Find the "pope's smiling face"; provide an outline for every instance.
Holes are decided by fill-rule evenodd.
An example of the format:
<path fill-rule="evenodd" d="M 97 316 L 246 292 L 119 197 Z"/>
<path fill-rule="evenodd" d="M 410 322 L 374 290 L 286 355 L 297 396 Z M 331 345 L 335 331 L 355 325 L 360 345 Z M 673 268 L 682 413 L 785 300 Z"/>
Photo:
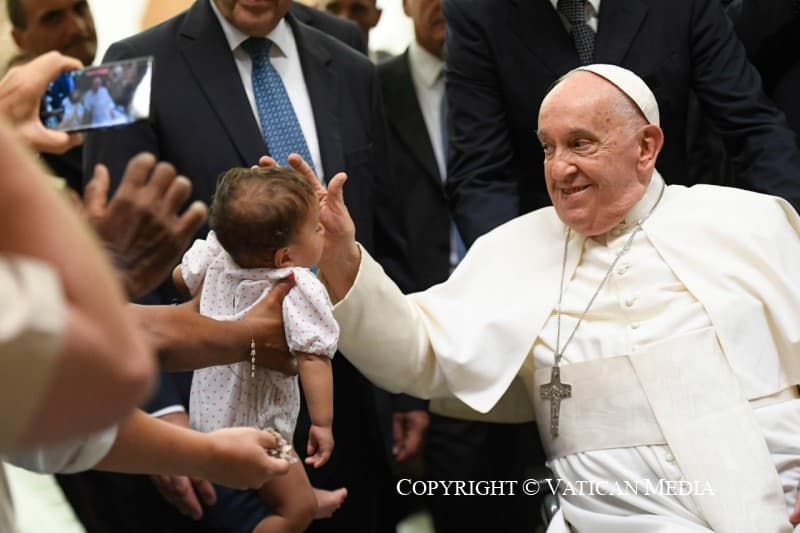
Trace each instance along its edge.
<path fill-rule="evenodd" d="M 648 125 L 636 108 L 618 88 L 603 78 L 588 72 L 578 72 L 567 77 L 546 96 L 540 108 L 538 136 L 544 151 L 545 176 L 548 192 L 559 218 L 572 229 L 585 236 L 601 235 L 621 222 L 626 214 L 643 196 L 656 158 L 652 154 L 652 164 L 643 164 L 650 148 L 647 139 L 658 126 Z"/>

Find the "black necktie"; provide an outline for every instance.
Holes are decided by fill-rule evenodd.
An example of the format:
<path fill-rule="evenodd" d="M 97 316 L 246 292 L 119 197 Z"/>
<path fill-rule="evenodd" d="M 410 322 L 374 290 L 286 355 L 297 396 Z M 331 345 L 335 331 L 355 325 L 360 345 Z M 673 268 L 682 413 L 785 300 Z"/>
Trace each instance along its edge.
<path fill-rule="evenodd" d="M 595 36 L 595 32 L 590 28 L 586 22 L 585 9 L 585 0 L 558 0 L 558 11 L 567 19 L 571 26 L 571 31 L 574 42 L 581 64 L 586 65 L 593 63 Z"/>

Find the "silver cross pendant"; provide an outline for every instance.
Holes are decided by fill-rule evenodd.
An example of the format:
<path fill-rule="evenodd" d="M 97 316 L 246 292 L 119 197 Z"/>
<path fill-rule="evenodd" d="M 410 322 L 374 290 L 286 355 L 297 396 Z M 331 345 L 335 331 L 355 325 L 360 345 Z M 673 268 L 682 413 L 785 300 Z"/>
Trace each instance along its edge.
<path fill-rule="evenodd" d="M 553 366 L 551 369 L 551 378 L 550 382 L 540 386 L 540 395 L 542 400 L 550 400 L 551 422 L 550 428 L 553 438 L 558 437 L 559 418 L 561 399 L 571 398 L 571 385 L 560 382 L 560 366 Z"/>

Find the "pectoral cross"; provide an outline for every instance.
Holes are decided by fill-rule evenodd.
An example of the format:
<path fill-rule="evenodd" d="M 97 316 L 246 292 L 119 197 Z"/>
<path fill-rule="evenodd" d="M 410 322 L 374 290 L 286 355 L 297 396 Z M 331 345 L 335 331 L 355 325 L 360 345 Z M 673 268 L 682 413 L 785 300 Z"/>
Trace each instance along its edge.
<path fill-rule="evenodd" d="M 560 366 L 553 366 L 551 369 L 551 378 L 550 382 L 540 386 L 540 395 L 542 400 L 550 400 L 551 420 L 551 433 L 554 438 L 558 436 L 559 417 L 561 400 L 571 397 L 571 385 L 561 383 L 560 378 Z"/>

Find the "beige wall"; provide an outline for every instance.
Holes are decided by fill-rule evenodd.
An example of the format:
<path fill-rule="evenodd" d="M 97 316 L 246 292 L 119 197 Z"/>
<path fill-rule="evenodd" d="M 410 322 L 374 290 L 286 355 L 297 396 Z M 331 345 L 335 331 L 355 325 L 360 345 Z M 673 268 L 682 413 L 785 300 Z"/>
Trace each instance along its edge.
<path fill-rule="evenodd" d="M 187 8 L 192 4 L 193 0 L 153 0 L 149 1 L 142 18 L 142 28 L 148 28 L 169 18 Z"/>

